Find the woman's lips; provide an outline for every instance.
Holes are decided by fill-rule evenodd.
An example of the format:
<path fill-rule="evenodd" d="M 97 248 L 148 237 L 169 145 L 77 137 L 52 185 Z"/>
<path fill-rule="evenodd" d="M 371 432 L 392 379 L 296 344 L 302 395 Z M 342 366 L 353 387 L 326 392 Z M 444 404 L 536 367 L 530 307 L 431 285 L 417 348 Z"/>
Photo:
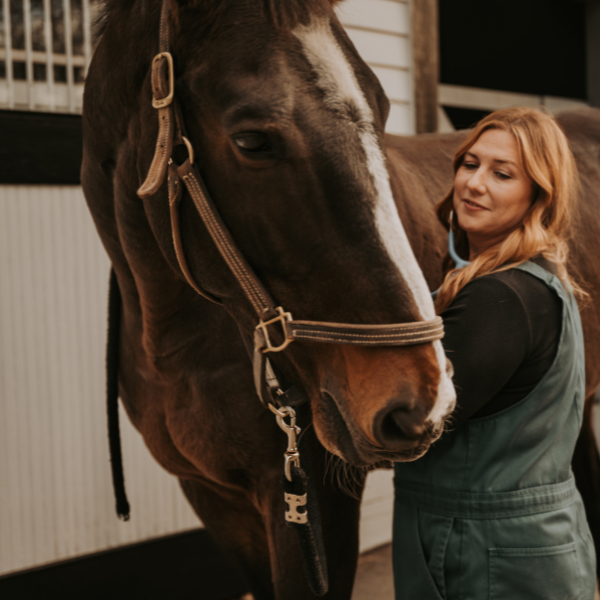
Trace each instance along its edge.
<path fill-rule="evenodd" d="M 464 199 L 463 198 L 463 202 L 468 211 L 475 211 L 488 210 L 488 209 L 481 205 L 477 203 L 470 200 Z"/>

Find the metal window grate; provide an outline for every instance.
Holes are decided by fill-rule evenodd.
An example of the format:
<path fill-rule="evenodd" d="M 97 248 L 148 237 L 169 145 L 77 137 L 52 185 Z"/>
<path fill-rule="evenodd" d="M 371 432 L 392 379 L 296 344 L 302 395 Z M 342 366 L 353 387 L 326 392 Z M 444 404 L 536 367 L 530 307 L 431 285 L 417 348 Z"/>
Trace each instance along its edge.
<path fill-rule="evenodd" d="M 90 25 L 97 11 L 101 8 L 102 0 L 0 0 L 0 109 L 27 110 L 45 112 L 80 113 L 82 109 L 83 85 L 92 52 Z"/>

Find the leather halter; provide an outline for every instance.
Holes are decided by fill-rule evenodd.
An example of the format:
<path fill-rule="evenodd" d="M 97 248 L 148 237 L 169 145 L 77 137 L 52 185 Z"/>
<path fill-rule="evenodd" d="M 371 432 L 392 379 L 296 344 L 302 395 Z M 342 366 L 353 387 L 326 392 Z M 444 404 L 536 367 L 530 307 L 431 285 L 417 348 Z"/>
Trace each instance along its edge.
<path fill-rule="evenodd" d="M 219 300 L 201 288 L 196 282 L 188 266 L 183 247 L 179 222 L 179 210 L 184 184 L 202 220 L 221 255 L 238 282 L 258 316 L 258 323 L 254 333 L 253 364 L 255 386 L 259 397 L 265 406 L 272 404 L 278 406 L 293 404 L 293 398 L 287 397 L 289 392 L 282 391 L 266 357 L 267 353 L 283 351 L 293 340 L 307 340 L 320 342 L 366 346 L 404 346 L 428 343 L 442 338 L 444 334 L 442 320 L 439 316 L 431 320 L 387 325 L 358 325 L 296 320 L 274 301 L 238 248 L 215 206 L 194 162 L 193 147 L 186 137 L 183 122 L 175 96 L 173 58 L 169 51 L 168 0 L 163 0 L 160 23 L 159 52 L 154 58 L 151 71 L 153 106 L 158 112 L 159 130 L 154 157 L 146 179 L 137 192 L 140 198 L 145 199 L 155 194 L 162 185 L 168 170 L 168 190 L 173 241 L 179 265 L 186 280 L 197 293 L 211 301 L 221 304 Z M 183 144 L 188 148 L 188 158 L 178 167 L 172 159 L 173 147 Z M 283 335 L 283 342 L 274 344 L 272 327 L 278 324 Z"/>

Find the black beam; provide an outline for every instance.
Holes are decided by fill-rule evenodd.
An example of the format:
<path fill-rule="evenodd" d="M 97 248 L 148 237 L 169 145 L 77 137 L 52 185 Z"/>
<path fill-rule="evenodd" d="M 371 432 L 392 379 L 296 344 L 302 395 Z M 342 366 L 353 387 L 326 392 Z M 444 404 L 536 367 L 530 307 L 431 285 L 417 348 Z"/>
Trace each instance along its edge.
<path fill-rule="evenodd" d="M 0 184 L 80 184 L 80 169 L 82 158 L 82 125 L 80 116 L 49 113 L 11 111 L 0 111 L 0 180 Z"/>
<path fill-rule="evenodd" d="M 600 0 L 588 0 L 586 8 L 586 26 L 587 48 L 587 86 L 588 100 L 591 105 L 600 108 Z"/>

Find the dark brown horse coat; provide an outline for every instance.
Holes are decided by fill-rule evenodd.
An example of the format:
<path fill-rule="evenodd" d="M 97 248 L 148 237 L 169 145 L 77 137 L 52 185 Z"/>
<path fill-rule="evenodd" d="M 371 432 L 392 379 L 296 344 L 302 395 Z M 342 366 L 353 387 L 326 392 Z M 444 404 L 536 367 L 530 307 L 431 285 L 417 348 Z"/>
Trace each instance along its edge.
<path fill-rule="evenodd" d="M 385 139 L 390 184 L 385 174 L 383 129 L 389 106 L 379 83 L 359 57 L 334 16 L 328 0 L 301 2 L 171 0 L 170 24 L 177 79 L 176 89 L 188 132 L 209 189 L 237 244 L 274 297 L 300 318 L 349 323 L 392 323 L 419 320 L 431 309 L 421 290 L 440 285 L 446 238 L 431 209 L 451 183 L 451 157 L 462 134 Z M 156 114 L 150 105 L 149 65 L 157 50 L 159 0 L 123 0 L 110 3 L 102 36 L 89 73 L 85 93 L 83 186 L 90 209 L 116 272 L 123 299 L 120 352 L 120 396 L 133 423 L 160 464 L 180 479 L 185 494 L 215 539 L 245 573 L 256 599 L 310 599 L 294 532 L 285 527 L 281 475 L 285 438 L 255 396 L 249 359 L 237 326 L 251 333 L 255 323 L 246 302 L 188 200 L 182 201 L 182 237 L 192 272 L 203 287 L 224 302 L 223 308 L 198 297 L 181 276 L 172 243 L 165 189 L 143 202 L 135 195 L 148 170 L 157 136 Z M 326 470 L 341 459 L 362 468 L 350 474 L 360 495 L 365 467 L 386 460 L 411 460 L 427 449 L 453 402 L 444 361 L 434 344 L 403 348 L 358 348 L 297 342 L 274 359 L 277 367 L 312 399 L 299 415 L 311 450 L 310 460 L 322 514 L 330 577 L 329 598 L 350 599 L 358 546 L 359 503 Z M 600 292 L 600 273 L 591 257 L 598 256 L 597 192 L 600 175 L 600 115 L 591 109 L 561 116 L 579 163 L 585 191 L 572 257 L 595 300 Z M 574 464 L 592 521 L 597 518 L 597 454 L 587 426 Z M 598 303 L 593 300 L 583 313 L 590 395 L 600 383 Z M 401 219 L 380 209 L 389 184 Z M 412 248 L 403 247 L 402 261 L 392 258 L 405 231 Z M 415 274 L 415 257 L 424 274 Z"/>

